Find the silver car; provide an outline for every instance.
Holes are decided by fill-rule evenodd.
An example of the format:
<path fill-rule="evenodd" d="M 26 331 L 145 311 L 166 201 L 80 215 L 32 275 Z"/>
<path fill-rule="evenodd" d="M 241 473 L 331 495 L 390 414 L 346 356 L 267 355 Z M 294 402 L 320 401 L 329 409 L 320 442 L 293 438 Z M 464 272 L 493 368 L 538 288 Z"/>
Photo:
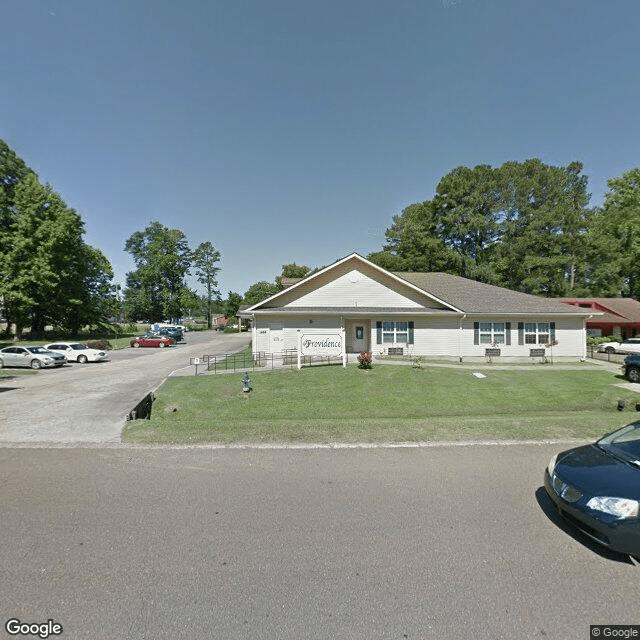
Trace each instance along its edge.
<path fill-rule="evenodd" d="M 61 367 L 68 361 L 64 355 L 58 354 L 39 346 L 13 346 L 0 349 L 0 368 L 4 366 L 15 367 L 29 367 L 33 369 L 39 369 L 45 367 Z"/>

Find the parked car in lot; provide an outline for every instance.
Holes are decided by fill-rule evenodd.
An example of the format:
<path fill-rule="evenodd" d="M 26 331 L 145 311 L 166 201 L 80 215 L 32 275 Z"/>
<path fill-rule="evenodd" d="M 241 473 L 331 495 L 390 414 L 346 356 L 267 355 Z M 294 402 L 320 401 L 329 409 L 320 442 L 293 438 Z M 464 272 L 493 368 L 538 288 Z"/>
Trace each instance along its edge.
<path fill-rule="evenodd" d="M 177 329 L 184 333 L 188 330 L 185 325 L 166 323 L 155 323 L 150 326 L 150 331 L 157 331 L 160 329 Z"/>
<path fill-rule="evenodd" d="M 636 383 L 640 382 L 640 354 L 632 354 L 625 357 L 624 362 L 622 367 L 624 376 L 631 382 Z"/>
<path fill-rule="evenodd" d="M 91 348 L 84 344 L 76 342 L 58 342 L 45 345 L 45 348 L 57 353 L 64 355 L 68 361 L 75 361 L 81 364 L 89 362 L 95 362 L 107 360 L 108 356 L 106 352 L 97 349 Z"/>
<path fill-rule="evenodd" d="M 562 517 L 598 543 L 618 552 L 635 556 L 640 555 L 640 421 L 625 426 L 592 444 L 567 450 L 552 458 L 544 474 L 544 483 L 547 493 Z"/>
<path fill-rule="evenodd" d="M 28 367 L 35 369 L 54 367 L 60 367 L 67 363 L 67 359 L 64 355 L 50 351 L 40 346 L 16 346 L 0 349 L 0 368 L 4 366 L 17 367 Z"/>
<path fill-rule="evenodd" d="M 598 352 L 615 353 L 640 353 L 640 338 L 630 338 L 620 342 L 613 341 L 600 344 L 598 348 Z"/>
<path fill-rule="evenodd" d="M 144 334 L 143 336 L 137 337 L 130 341 L 130 346 L 135 348 L 144 347 L 158 347 L 163 348 L 175 344 L 175 340 L 167 336 L 152 334 Z"/>
<path fill-rule="evenodd" d="M 174 339 L 176 343 L 184 340 L 183 331 L 176 327 L 163 327 L 153 332 L 157 335 L 162 335 L 170 337 Z"/>

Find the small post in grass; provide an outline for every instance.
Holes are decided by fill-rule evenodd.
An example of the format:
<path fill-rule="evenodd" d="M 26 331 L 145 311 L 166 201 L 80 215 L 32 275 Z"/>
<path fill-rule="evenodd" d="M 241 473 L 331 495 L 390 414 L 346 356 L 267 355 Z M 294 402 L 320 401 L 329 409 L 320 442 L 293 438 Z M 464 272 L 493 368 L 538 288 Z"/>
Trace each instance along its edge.
<path fill-rule="evenodd" d="M 250 387 L 251 382 L 249 376 L 247 372 L 245 372 L 242 379 L 243 389 L 243 393 L 247 393 L 251 391 L 251 385 Z"/>

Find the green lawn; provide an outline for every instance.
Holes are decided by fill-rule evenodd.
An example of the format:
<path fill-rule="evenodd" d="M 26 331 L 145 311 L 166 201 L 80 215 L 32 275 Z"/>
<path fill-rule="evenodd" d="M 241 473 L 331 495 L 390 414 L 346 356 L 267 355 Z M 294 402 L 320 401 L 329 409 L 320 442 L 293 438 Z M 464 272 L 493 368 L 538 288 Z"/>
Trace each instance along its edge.
<path fill-rule="evenodd" d="M 636 418 L 635 403 L 640 401 L 640 395 L 614 386 L 621 378 L 612 373 L 600 370 L 555 370 L 551 368 L 520 370 L 481 369 L 487 377 L 483 379 L 474 378 L 471 369 L 439 367 L 416 369 L 409 366 L 385 364 L 364 372 L 353 365 L 347 367 L 331 366 L 251 373 L 253 391 L 248 394 L 242 392 L 241 373 L 171 378 L 157 391 L 151 419 L 128 423 L 123 436 L 125 441 L 150 443 L 241 442 L 347 442 L 456 440 L 505 438 L 509 439 L 592 438 Z M 627 408 L 622 415 L 615 409 L 618 399 L 627 400 Z M 178 408 L 174 413 L 165 410 L 171 405 Z"/>

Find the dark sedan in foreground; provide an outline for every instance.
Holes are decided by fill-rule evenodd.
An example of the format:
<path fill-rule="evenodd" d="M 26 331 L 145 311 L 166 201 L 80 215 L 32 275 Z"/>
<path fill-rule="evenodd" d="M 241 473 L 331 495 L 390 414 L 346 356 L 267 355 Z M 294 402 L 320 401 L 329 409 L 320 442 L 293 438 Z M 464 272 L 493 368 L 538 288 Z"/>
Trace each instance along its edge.
<path fill-rule="evenodd" d="M 635 556 L 640 555 L 640 421 L 623 427 L 592 444 L 565 451 L 552 458 L 544 475 L 544 482 L 547 493 L 562 516 L 589 537 L 612 550 Z"/>

